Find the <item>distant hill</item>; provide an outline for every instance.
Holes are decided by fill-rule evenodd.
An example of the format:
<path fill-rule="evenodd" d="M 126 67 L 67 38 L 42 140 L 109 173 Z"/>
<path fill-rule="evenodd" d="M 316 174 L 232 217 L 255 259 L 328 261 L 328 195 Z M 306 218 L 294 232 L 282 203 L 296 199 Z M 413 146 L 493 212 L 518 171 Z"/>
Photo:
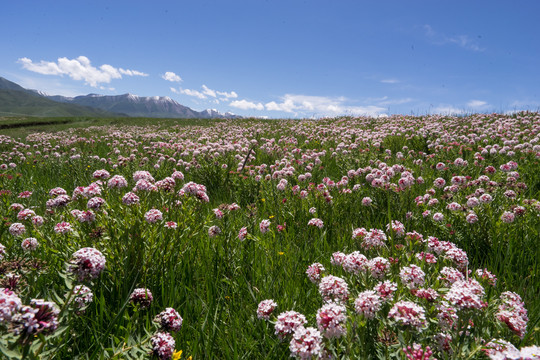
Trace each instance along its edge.
<path fill-rule="evenodd" d="M 61 102 L 75 104 L 97 108 L 107 111 L 127 114 L 128 116 L 141 117 L 172 118 L 231 118 L 238 117 L 231 113 L 221 113 L 214 110 L 206 110 L 199 112 L 180 104 L 174 100 L 168 97 L 160 97 L 156 96 L 150 97 L 143 97 L 127 93 L 122 95 L 106 95 L 92 94 L 74 97 L 48 96 L 49 99 Z"/>
<path fill-rule="evenodd" d="M 119 114 L 114 114 L 98 109 L 72 104 L 59 103 L 41 96 L 23 88 L 16 84 L 0 77 L 0 115 L 19 115 L 42 116 L 58 117 L 63 116 L 90 116 L 94 117 L 119 116 Z"/>
<path fill-rule="evenodd" d="M 221 113 L 212 109 L 199 112 L 182 105 L 168 97 L 141 97 L 133 94 L 113 95 L 104 95 L 94 94 L 72 97 L 66 97 L 58 95 L 51 96 L 36 90 L 28 90 L 0 76 L 0 89 L 2 93 L 0 97 L 0 112 L 29 115 L 48 116 L 81 116 L 85 115 L 96 116 L 121 116 L 167 118 L 241 118 L 231 113 Z"/>

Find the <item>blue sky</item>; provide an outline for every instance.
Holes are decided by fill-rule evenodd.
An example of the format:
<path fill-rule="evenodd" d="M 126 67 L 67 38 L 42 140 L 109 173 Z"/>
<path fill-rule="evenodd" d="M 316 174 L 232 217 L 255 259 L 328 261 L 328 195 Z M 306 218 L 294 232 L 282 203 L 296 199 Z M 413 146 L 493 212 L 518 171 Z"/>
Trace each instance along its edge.
<path fill-rule="evenodd" d="M 540 109 L 540 1 L 377 1 L 257 0 L 235 1 L 21 1 L 4 1 L 0 26 L 0 75 L 25 87 L 68 96 L 92 93 L 107 94 L 131 93 L 142 96 L 168 96 L 182 104 L 197 110 L 211 108 L 247 116 L 286 117 L 314 117 L 344 115 L 361 115 L 494 112 Z"/>

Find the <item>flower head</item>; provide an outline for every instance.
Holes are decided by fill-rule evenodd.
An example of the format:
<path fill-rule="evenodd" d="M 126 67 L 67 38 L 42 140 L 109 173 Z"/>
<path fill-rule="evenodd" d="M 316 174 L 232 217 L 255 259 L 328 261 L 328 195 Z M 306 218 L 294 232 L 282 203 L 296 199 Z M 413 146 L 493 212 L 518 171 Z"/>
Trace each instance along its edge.
<path fill-rule="evenodd" d="M 138 288 L 134 289 L 130 296 L 130 302 L 134 304 L 137 304 L 141 306 L 141 308 L 148 308 L 151 304 L 153 301 L 153 296 L 150 290 L 145 288 Z"/>
<path fill-rule="evenodd" d="M 182 317 L 179 314 L 174 308 L 168 307 L 154 318 L 154 322 L 158 323 L 158 324 L 163 330 L 177 332 L 181 329 L 183 321 Z"/>
<path fill-rule="evenodd" d="M 257 316 L 260 320 L 261 319 L 269 320 L 270 316 L 273 312 L 277 306 L 277 304 L 274 300 L 270 299 L 269 299 L 261 301 L 258 305 L 257 312 Z"/>
<path fill-rule="evenodd" d="M 79 281 L 83 281 L 89 279 L 96 279 L 105 268 L 106 259 L 101 252 L 94 248 L 87 247 L 79 250 L 74 253 L 70 262 L 69 269 L 70 272 L 76 275 Z"/>

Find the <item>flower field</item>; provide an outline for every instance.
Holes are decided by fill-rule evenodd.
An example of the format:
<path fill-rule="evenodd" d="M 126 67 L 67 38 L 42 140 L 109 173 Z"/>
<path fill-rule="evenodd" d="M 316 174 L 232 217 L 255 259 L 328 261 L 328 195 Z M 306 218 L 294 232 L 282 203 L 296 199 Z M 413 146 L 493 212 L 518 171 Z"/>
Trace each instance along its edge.
<path fill-rule="evenodd" d="M 266 359 L 502 359 L 540 359 L 540 328 L 540 113 L 446 117 L 441 116 L 302 120 L 227 120 L 140 126 L 112 125 L 33 133 L 21 138 L 0 135 L 0 351 L 5 359 Z"/>

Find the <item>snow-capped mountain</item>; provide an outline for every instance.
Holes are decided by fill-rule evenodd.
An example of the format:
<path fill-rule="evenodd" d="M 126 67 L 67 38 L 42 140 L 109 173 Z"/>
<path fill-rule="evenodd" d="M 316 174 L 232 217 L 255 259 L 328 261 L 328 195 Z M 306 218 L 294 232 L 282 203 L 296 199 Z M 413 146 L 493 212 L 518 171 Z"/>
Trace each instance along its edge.
<path fill-rule="evenodd" d="M 31 103 L 34 108 L 33 115 L 46 114 L 52 114 L 46 109 L 53 107 L 59 108 L 57 103 L 70 104 L 74 106 L 61 105 L 62 112 L 51 112 L 66 116 L 73 114 L 82 114 L 86 112 L 91 115 L 96 114 L 100 115 L 142 117 L 169 118 L 242 118 L 230 112 L 222 113 L 214 109 L 204 110 L 200 112 L 184 106 L 167 96 L 158 96 L 144 97 L 131 94 L 115 95 L 107 95 L 91 94 L 73 97 L 68 97 L 57 95 L 50 95 L 38 90 L 29 90 L 0 76 L 0 91 L 9 92 L 9 99 L 6 94 L 5 105 L 9 102 L 10 111 L 24 107 Z M 45 101 L 46 99 L 54 101 L 49 103 Z"/>
<path fill-rule="evenodd" d="M 97 108 L 111 112 L 125 114 L 129 116 L 140 117 L 184 118 L 236 118 L 240 117 L 230 113 L 221 113 L 213 109 L 205 110 L 199 112 L 180 104 L 171 98 L 166 96 L 161 97 L 159 96 L 143 97 L 127 93 L 122 95 L 108 95 L 90 94 L 82 96 L 73 97 L 53 96 L 46 96 L 50 99 L 59 102 L 70 103 Z"/>

